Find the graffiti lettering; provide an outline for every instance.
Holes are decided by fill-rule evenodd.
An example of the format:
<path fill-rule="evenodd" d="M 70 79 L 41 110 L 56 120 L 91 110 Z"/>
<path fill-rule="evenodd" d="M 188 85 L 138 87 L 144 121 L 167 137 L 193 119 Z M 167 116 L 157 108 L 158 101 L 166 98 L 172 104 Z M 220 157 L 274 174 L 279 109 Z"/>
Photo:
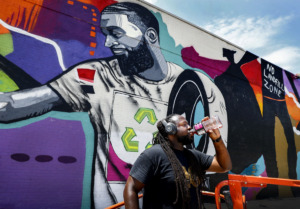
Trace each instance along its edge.
<path fill-rule="evenodd" d="M 270 92 L 275 94 L 279 97 L 280 97 L 283 91 L 277 87 L 269 83 L 268 82 L 265 78 L 264 80 L 264 84 L 265 88 L 269 90 Z"/>
<path fill-rule="evenodd" d="M 279 97 L 281 96 L 282 92 L 284 92 L 283 82 L 282 84 L 275 76 L 275 71 L 274 67 L 268 64 L 266 68 L 266 69 L 263 70 L 264 80 L 264 87 L 270 91 L 270 93 L 274 93 L 275 94 Z"/>

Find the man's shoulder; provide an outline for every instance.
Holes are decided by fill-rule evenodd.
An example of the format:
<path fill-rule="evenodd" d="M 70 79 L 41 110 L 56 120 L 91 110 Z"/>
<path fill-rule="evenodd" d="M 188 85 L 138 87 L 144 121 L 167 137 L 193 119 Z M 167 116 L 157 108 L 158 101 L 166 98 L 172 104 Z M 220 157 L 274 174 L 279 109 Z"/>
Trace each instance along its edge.
<path fill-rule="evenodd" d="M 143 152 L 148 155 L 148 154 L 152 154 L 159 153 L 163 152 L 163 150 L 160 144 L 156 144 L 154 145 L 148 149 L 147 149 Z"/>
<path fill-rule="evenodd" d="M 186 149 L 187 152 L 191 152 L 193 155 L 200 156 L 205 156 L 206 154 L 194 148 L 192 149 Z"/>
<path fill-rule="evenodd" d="M 154 145 L 150 148 L 146 149 L 142 154 L 148 158 L 153 160 L 155 161 L 159 161 L 166 158 L 167 156 L 164 151 L 160 144 L 156 144 Z"/>

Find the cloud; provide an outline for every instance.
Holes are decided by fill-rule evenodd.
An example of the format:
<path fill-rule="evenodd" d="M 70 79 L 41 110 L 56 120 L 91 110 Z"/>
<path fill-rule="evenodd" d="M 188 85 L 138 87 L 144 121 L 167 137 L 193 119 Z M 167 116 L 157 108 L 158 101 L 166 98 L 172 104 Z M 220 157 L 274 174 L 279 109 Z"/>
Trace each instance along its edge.
<path fill-rule="evenodd" d="M 291 19 L 291 16 L 279 17 L 275 18 L 265 17 L 241 17 L 226 19 L 217 19 L 208 24 L 203 26 L 206 30 L 223 38 L 228 41 L 237 45 L 247 50 L 257 49 L 263 47 L 267 45 L 271 42 L 272 37 L 280 32 L 282 27 L 285 23 Z"/>
<path fill-rule="evenodd" d="M 300 69 L 300 48 L 287 46 L 288 47 L 281 48 L 277 50 L 263 56 L 261 57 L 264 59 L 279 66 L 284 69 L 289 71 L 293 73 L 299 73 Z"/>
<path fill-rule="evenodd" d="M 152 4 L 156 4 L 158 0 L 146 0 L 144 1 L 148 2 Z"/>
<path fill-rule="evenodd" d="M 284 26 L 294 17 L 291 15 L 288 16 L 283 16 L 275 18 L 265 17 L 241 17 L 225 19 L 217 19 L 203 26 L 206 30 L 236 45 L 241 47 L 245 50 L 254 52 L 261 52 L 257 55 L 274 64 L 295 74 L 300 72 L 300 48 L 292 46 L 284 45 L 281 41 L 277 36 L 284 31 L 283 25 Z M 263 54 L 265 56 L 260 56 Z"/>

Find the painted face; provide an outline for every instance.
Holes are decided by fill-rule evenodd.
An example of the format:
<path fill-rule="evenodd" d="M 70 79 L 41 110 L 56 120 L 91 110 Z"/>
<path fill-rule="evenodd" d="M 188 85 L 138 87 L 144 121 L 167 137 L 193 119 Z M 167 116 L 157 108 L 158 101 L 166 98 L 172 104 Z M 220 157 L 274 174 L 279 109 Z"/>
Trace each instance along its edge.
<path fill-rule="evenodd" d="M 125 54 L 128 55 L 128 51 L 132 51 L 135 48 L 139 46 L 141 39 L 142 41 L 143 34 L 141 30 L 135 25 L 133 23 L 129 22 L 127 16 L 123 14 L 103 14 L 101 20 L 101 25 L 102 31 L 106 37 L 105 46 L 111 48 L 112 52 L 116 55 L 121 55 Z"/>
<path fill-rule="evenodd" d="M 144 35 L 140 29 L 134 24 L 128 21 L 127 15 L 122 14 L 103 14 L 101 20 L 102 32 L 106 35 L 106 39 L 105 46 L 110 48 L 118 60 L 123 74 L 126 75 L 134 75 L 142 72 L 150 68 L 154 65 L 154 60 L 149 49 L 145 41 Z"/>

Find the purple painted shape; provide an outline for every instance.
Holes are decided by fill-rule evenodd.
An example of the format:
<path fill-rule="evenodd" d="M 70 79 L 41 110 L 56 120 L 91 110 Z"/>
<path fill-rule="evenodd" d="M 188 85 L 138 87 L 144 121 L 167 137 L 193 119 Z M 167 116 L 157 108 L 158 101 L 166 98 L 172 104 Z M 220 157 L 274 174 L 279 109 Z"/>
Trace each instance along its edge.
<path fill-rule="evenodd" d="M 74 1 L 73 4 L 68 4 L 67 1 L 55 0 L 43 2 L 44 6 L 41 10 L 38 20 L 34 29 L 33 33 L 56 41 L 61 48 L 64 56 L 64 60 L 67 67 L 83 61 L 87 59 L 106 57 L 113 55 L 110 49 L 104 46 L 105 38 L 100 29 L 100 17 L 101 15 L 98 9 L 94 6 L 77 1 Z M 91 41 L 97 44 L 96 48 L 90 47 Z M 96 33 L 95 37 L 89 35 L 91 31 Z M 89 51 L 95 51 L 94 56 L 90 55 Z M 54 11 L 59 11 L 60 13 Z M 51 19 L 51 21 L 47 20 Z M 76 45 L 72 44 L 76 43 Z"/>
<path fill-rule="evenodd" d="M 31 37 L 20 34 L 19 33 L 11 32 L 12 34 L 14 45 L 14 52 L 5 57 L 18 66 L 26 72 L 32 77 L 36 80 L 43 84 L 50 80 L 61 73 L 62 69 L 59 64 L 57 55 L 55 50 L 53 46 L 37 40 Z"/>
<path fill-rule="evenodd" d="M 288 79 L 286 74 L 284 70 L 282 70 L 283 75 L 283 79 L 284 85 L 288 90 L 289 92 L 294 93 L 294 92 Z"/>
<path fill-rule="evenodd" d="M 229 66 L 230 66 L 230 62 L 229 61 L 215 60 L 207 58 L 200 56 L 199 55 L 193 46 L 189 47 L 183 48 L 181 52 L 183 61 L 188 65 L 194 68 L 196 68 L 202 70 L 207 73 L 210 77 L 214 79 L 216 77 L 224 73 Z"/>
<path fill-rule="evenodd" d="M 264 188 L 256 187 L 249 187 L 245 192 L 246 200 L 252 200 L 256 199 L 256 195 Z M 259 176 L 264 177 L 268 177 L 266 171 L 266 170 Z"/>
<path fill-rule="evenodd" d="M 43 1 L 43 6 L 40 11 L 36 24 L 32 31 L 32 33 L 45 37 L 52 39 L 71 40 L 80 40 L 84 45 L 89 45 L 90 40 L 94 38 L 90 36 L 91 26 L 94 26 L 99 28 L 100 12 L 93 6 L 76 1 L 73 1 L 73 4 L 68 4 L 67 0 L 53 0 L 49 1 Z M 93 21 L 93 17 L 97 19 L 97 21 Z M 84 6 L 88 7 L 86 10 Z"/>
<path fill-rule="evenodd" d="M 83 179 L 85 164 L 85 136 L 83 131 L 81 122 L 77 121 L 71 121 L 52 118 L 48 118 L 20 128 L 8 129 L 0 129 L 0 186 L 0 208 L 29 208 L 33 209 L 44 208 L 81 208 L 81 204 L 83 187 Z M 27 161 L 19 162 L 11 158 L 11 154 L 20 153 L 26 154 L 31 158 Z M 73 156 L 77 161 L 73 163 L 62 163 L 57 160 L 61 156 Z M 53 156 L 53 160 L 46 162 L 38 162 L 35 158 L 42 155 Z"/>
<path fill-rule="evenodd" d="M 20 34 L 19 33 L 11 32 L 13 37 L 14 45 L 14 52 L 5 57 L 18 66 L 36 80 L 42 84 L 46 83 L 50 80 L 61 74 L 63 70 L 59 64 L 57 54 L 53 46 L 49 44 L 42 42 L 31 37 Z M 63 61 L 66 68 L 78 63 L 92 58 L 89 53 L 90 48 L 82 44 L 78 41 L 66 41 L 56 40 L 55 42 L 59 45 L 63 55 Z M 99 43 L 95 49 L 95 57 L 108 57 L 113 55 L 110 49 L 101 45 L 104 44 L 105 40 L 104 36 L 99 33 L 97 40 Z"/>
<path fill-rule="evenodd" d="M 293 79 L 293 81 L 299 95 L 300 94 L 300 79 L 299 78 L 296 79 L 297 78 Z M 300 96 L 300 95 L 299 96 Z"/>
<path fill-rule="evenodd" d="M 300 94 L 300 79 L 296 79 L 298 80 L 294 80 L 294 83 L 296 88 L 298 92 L 298 94 Z M 299 95 L 299 96 L 300 96 L 300 95 Z"/>
<path fill-rule="evenodd" d="M 55 41 L 61 50 L 63 57 L 63 63 L 66 68 L 89 59 L 99 58 L 112 56 L 112 53 L 110 49 L 104 46 L 105 41 L 105 37 L 100 30 L 100 12 L 93 6 L 78 2 L 76 2 L 72 5 L 68 4 L 67 1 L 55 0 L 43 2 L 45 5 L 41 9 L 36 25 L 31 33 L 38 36 Z M 31 37 L 15 32 L 11 31 L 14 44 L 14 52 L 6 56 L 7 58 L 26 72 L 36 80 L 43 85 L 63 72 L 61 66 L 59 65 L 57 53 L 52 45 L 43 42 Z M 89 35 L 91 31 L 96 33 L 95 37 Z M 96 47 L 90 47 L 91 42 L 96 43 Z M 94 56 L 90 55 L 90 51 L 94 51 Z M 93 17 L 97 19 L 97 22 L 93 21 Z M 87 5 L 87 10 L 82 7 Z"/>

